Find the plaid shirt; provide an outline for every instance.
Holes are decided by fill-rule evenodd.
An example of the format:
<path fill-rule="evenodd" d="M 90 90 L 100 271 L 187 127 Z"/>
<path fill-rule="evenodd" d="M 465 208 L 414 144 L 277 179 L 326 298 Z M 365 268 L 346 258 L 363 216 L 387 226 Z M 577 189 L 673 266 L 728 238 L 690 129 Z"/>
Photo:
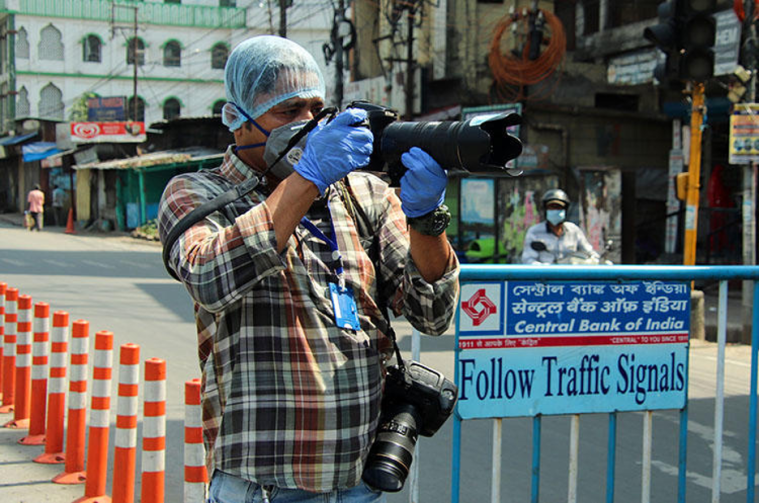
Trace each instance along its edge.
<path fill-rule="evenodd" d="M 326 235 L 331 237 L 330 215 L 344 266 L 346 283 L 354 289 L 361 329 L 357 332 L 336 327 L 327 284 L 333 280 L 330 248 L 299 224 L 282 253 L 277 253 L 272 217 L 262 194 L 255 191 L 191 227 L 171 249 L 171 264 L 194 300 L 202 375 L 203 422 L 208 466 L 259 484 L 321 492 L 356 486 L 360 481 L 364 462 L 373 441 L 379 420 L 384 358 L 391 344 L 383 331 L 384 319 L 377 299 L 384 299 L 397 315 L 403 315 L 420 332 L 439 336 L 450 325 L 458 292 L 458 264 L 454 252 L 444 276 L 432 284 L 423 280 L 410 258 L 406 220 L 395 192 L 373 174 L 351 173 L 349 186 L 372 226 L 371 236 L 358 236 L 355 217 L 336 185 L 327 192 L 329 207 L 315 203 L 306 216 Z M 229 150 L 220 168 L 174 177 L 165 190 L 159 208 L 159 228 L 162 240 L 184 215 L 249 177 L 254 172 Z M 365 251 L 375 235 L 379 246 L 377 266 Z"/>

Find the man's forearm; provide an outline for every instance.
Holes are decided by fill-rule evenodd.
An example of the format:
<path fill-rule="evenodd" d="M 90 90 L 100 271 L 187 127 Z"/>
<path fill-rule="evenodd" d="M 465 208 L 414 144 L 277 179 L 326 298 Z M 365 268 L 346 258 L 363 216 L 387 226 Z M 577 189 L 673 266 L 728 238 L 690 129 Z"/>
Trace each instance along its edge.
<path fill-rule="evenodd" d="M 422 234 L 410 227 L 410 252 L 415 265 L 422 276 L 429 284 L 440 279 L 447 269 L 450 259 L 451 248 L 447 240 L 446 233 L 444 232 L 438 236 L 430 236 Z"/>
<path fill-rule="evenodd" d="M 315 185 L 301 176 L 297 173 L 293 173 L 278 185 L 269 197 L 265 201 L 272 215 L 277 243 L 277 250 L 280 254 L 284 249 L 287 242 L 302 218 L 306 213 L 319 193 Z"/>

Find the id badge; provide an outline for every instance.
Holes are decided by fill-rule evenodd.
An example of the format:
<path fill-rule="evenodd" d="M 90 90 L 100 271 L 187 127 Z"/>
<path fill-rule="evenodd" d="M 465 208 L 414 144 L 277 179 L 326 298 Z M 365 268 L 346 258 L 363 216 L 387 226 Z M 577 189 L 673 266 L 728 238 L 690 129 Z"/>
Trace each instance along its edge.
<path fill-rule="evenodd" d="M 356 304 L 352 287 L 348 286 L 342 288 L 338 285 L 334 283 L 329 283 L 330 294 L 332 302 L 335 321 L 338 327 L 359 331 L 361 329 L 358 317 Z"/>

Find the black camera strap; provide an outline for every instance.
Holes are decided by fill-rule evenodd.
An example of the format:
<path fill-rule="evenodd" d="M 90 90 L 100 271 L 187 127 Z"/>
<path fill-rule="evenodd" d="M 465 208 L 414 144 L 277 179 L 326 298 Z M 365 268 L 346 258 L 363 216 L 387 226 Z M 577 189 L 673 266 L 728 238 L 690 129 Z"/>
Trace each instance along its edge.
<path fill-rule="evenodd" d="M 379 234 L 375 230 L 369 217 L 366 212 L 358 201 L 349 183 L 349 178 L 347 177 L 340 183 L 339 192 L 344 204 L 356 223 L 356 226 L 360 236 L 371 238 L 371 244 L 366 252 L 373 263 L 376 264 L 379 262 Z M 398 366 L 402 371 L 404 368 L 404 364 L 397 341 L 396 335 L 391 323 L 389 313 L 389 309 L 384 299 L 380 295 L 377 302 L 384 319 L 380 321 L 385 324 L 381 328 L 385 334 L 389 337 L 392 342 Z M 381 276 L 377 273 L 377 288 L 378 292 L 382 292 Z"/>

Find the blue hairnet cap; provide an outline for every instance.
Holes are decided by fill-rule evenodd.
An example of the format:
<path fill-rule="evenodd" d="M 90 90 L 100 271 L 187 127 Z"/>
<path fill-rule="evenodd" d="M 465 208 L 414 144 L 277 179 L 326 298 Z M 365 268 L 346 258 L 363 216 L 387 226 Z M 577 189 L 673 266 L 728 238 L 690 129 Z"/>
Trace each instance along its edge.
<path fill-rule="evenodd" d="M 241 108 L 250 118 L 256 119 L 278 104 L 295 96 L 306 99 L 325 96 L 325 86 L 322 74 L 313 56 L 301 46 L 290 40 L 276 36 L 264 35 L 250 38 L 240 43 L 230 54 L 225 67 L 225 89 L 228 102 L 222 110 L 222 121 L 231 131 L 235 131 L 245 123 L 247 119 L 237 108 Z"/>

